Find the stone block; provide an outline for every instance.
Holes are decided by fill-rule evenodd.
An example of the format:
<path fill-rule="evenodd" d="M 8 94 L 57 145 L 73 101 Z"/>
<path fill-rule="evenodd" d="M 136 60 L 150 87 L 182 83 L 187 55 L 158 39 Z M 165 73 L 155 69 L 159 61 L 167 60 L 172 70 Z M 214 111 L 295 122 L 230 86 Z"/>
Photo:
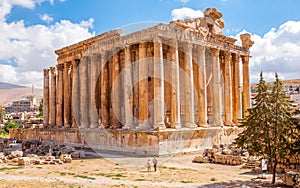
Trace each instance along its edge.
<path fill-rule="evenodd" d="M 11 159 L 12 158 L 16 158 L 24 156 L 23 155 L 23 151 L 15 150 L 16 151 L 12 151 L 10 154 Z"/>
<path fill-rule="evenodd" d="M 72 162 L 72 158 L 70 157 L 66 157 L 64 160 L 65 163 L 71 163 Z"/>
<path fill-rule="evenodd" d="M 201 156 L 198 156 L 194 158 L 193 162 L 198 163 L 207 163 L 208 161 L 209 160 L 205 157 Z"/>
<path fill-rule="evenodd" d="M 30 158 L 28 157 L 22 157 L 18 158 L 18 165 L 21 166 L 25 166 L 30 165 Z"/>
<path fill-rule="evenodd" d="M 282 180 L 285 185 L 295 187 L 298 185 L 299 185 L 299 173 L 295 172 L 288 172 L 290 173 L 286 173 L 283 178 Z"/>
<path fill-rule="evenodd" d="M 4 153 L 2 151 L 0 154 L 0 159 L 4 159 L 5 157 Z"/>

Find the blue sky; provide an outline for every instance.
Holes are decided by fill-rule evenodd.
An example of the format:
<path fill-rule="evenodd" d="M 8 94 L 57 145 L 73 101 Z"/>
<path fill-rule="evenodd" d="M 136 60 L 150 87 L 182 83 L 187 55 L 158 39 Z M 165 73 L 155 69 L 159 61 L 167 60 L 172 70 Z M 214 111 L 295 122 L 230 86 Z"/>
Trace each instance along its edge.
<path fill-rule="evenodd" d="M 198 16 L 208 7 L 215 7 L 222 13 L 225 24 L 223 31 L 225 35 L 239 38 L 239 34 L 248 31 L 255 43 L 251 50 L 252 58 L 250 62 L 251 82 L 257 82 L 260 70 L 264 72 L 267 80 L 274 78 L 274 72 L 278 72 L 281 79 L 291 79 L 300 78 L 300 1 L 296 0 L 184 0 L 111 0 L 107 1 L 99 0 L 0 0 L 0 82 L 8 82 L 17 84 L 28 85 L 34 84 L 38 87 L 42 87 L 42 69 L 56 64 L 54 50 L 98 34 L 130 24 L 140 22 L 153 21 L 166 23 L 172 20 Z"/>

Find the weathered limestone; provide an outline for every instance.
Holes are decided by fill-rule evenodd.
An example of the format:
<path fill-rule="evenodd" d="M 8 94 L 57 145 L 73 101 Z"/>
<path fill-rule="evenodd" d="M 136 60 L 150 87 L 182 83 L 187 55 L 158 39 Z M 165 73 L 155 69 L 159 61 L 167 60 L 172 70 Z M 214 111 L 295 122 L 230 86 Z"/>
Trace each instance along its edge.
<path fill-rule="evenodd" d="M 232 59 L 233 61 L 232 66 L 233 84 L 232 82 L 233 96 L 233 123 L 237 125 L 238 123 L 238 121 L 241 117 L 241 101 L 240 84 L 240 78 L 239 67 L 240 55 L 236 54 L 233 54 Z"/>
<path fill-rule="evenodd" d="M 193 128 L 196 127 L 195 121 L 194 106 L 194 85 L 193 80 L 194 82 L 193 75 L 193 68 L 192 64 L 193 62 L 192 55 L 192 51 L 193 45 L 190 43 L 186 44 L 185 43 L 183 47 L 185 52 L 184 58 L 184 60 L 185 82 L 184 80 L 185 88 L 185 111 L 186 115 L 185 122 L 185 127 L 189 128 Z"/>
<path fill-rule="evenodd" d="M 161 39 L 155 38 L 154 41 L 154 92 L 154 125 L 153 125 L 155 130 L 161 130 L 166 129 L 166 127 L 164 121 L 165 112 L 164 105 L 164 78 L 163 57 L 163 52 Z"/>
<path fill-rule="evenodd" d="M 63 64 L 58 64 L 57 67 L 57 84 L 56 89 L 57 87 L 56 94 L 56 125 L 59 129 L 60 128 L 63 126 L 63 93 L 63 85 L 64 87 L 63 80 Z"/>
<path fill-rule="evenodd" d="M 248 33 L 241 35 L 242 46 L 235 46 L 235 39 L 225 36 L 222 31 L 225 23 L 221 20 L 222 15 L 217 9 L 211 8 L 205 11 L 204 17 L 174 21 L 169 24 L 162 24 L 129 34 L 125 34 L 119 30 L 110 31 L 56 51 L 58 64 L 49 71 L 44 70 L 44 109 L 45 117 L 44 122 L 45 128 L 53 128 L 53 131 L 64 131 L 55 129 L 60 128 L 72 132 L 79 128 L 81 133 L 88 131 L 86 135 L 79 135 L 73 138 L 72 142 L 83 137 L 91 140 L 93 146 L 97 147 L 98 142 L 103 142 L 102 137 L 92 140 L 91 134 L 95 131 L 107 139 L 107 147 L 118 148 L 117 137 L 121 143 L 128 141 L 128 145 L 136 144 L 136 148 L 144 140 L 143 133 L 138 138 L 133 132 L 163 133 L 170 131 L 166 137 L 174 142 L 179 138 L 189 140 L 186 134 L 173 138 L 172 131 L 189 131 L 217 129 L 221 132 L 226 128 L 220 126 L 231 126 L 238 125 L 238 121 L 242 116 L 241 90 L 246 99 L 242 101 L 246 109 L 250 107 L 249 68 L 250 48 L 253 44 Z M 239 66 L 240 58 L 242 58 L 243 68 L 243 84 L 241 89 L 239 79 L 240 73 Z M 152 138 L 150 133 L 146 147 L 153 143 L 160 143 L 162 138 Z M 111 135 L 103 135 L 110 129 L 116 131 Z M 166 146 L 160 144 L 151 153 Z M 221 142 L 221 137 L 215 139 Z M 210 124 L 215 127 L 208 128 Z M 52 134 L 47 138 L 51 139 Z M 127 135 L 122 135 L 125 131 Z"/>
<path fill-rule="evenodd" d="M 139 80 L 138 84 L 139 96 L 138 98 L 139 102 L 138 104 L 139 108 L 138 117 L 140 126 L 149 126 L 143 124 L 148 123 L 148 85 L 147 81 L 148 75 L 148 63 L 146 59 L 146 50 L 147 44 L 146 42 L 142 42 L 140 43 L 139 44 L 139 57 L 138 72 Z"/>
<path fill-rule="evenodd" d="M 50 101 L 49 110 L 49 124 L 51 128 L 55 128 L 54 127 L 56 123 L 56 74 L 55 67 L 50 67 L 50 90 L 49 97 Z"/>
<path fill-rule="evenodd" d="M 80 107 L 80 98 L 79 81 L 79 68 L 78 66 L 79 62 L 78 60 L 74 60 L 70 63 L 72 63 L 72 90 L 71 94 L 72 98 L 72 106 L 71 110 L 73 115 L 72 124 L 72 128 L 77 128 L 80 124 L 80 115 L 79 111 Z"/>
<path fill-rule="evenodd" d="M 205 51 L 205 47 L 203 46 L 198 46 L 199 59 L 198 68 L 198 82 L 199 86 L 198 97 L 198 106 L 199 110 L 198 119 L 198 126 L 201 127 L 208 127 L 207 122 L 207 102 L 206 98 L 207 94 L 206 89 L 206 68 Z"/>
<path fill-rule="evenodd" d="M 90 58 L 86 56 L 82 58 L 79 65 L 79 71 L 80 89 L 80 121 L 79 128 L 88 128 L 89 126 L 89 97 L 89 90 L 88 85 L 89 87 L 88 80 L 88 64 L 90 60 Z"/>
<path fill-rule="evenodd" d="M 43 101 L 43 114 L 44 118 L 43 121 L 44 127 L 48 127 L 49 123 L 49 69 L 44 69 L 44 86 L 43 93 L 44 91 L 43 96 L 44 96 Z"/>
<path fill-rule="evenodd" d="M 225 84 L 224 88 L 225 88 L 224 92 L 225 96 L 225 120 L 224 125 L 231 126 L 232 126 L 232 89 L 231 66 L 231 56 L 230 52 L 225 52 L 224 55 L 225 66 L 224 69 Z"/>
<path fill-rule="evenodd" d="M 172 86 L 171 91 L 171 102 L 170 107 L 171 105 L 170 114 L 170 118 L 171 128 L 181 128 L 180 117 L 180 81 L 179 83 L 180 76 L 179 69 L 180 71 L 179 63 L 178 44 L 177 42 L 174 42 L 170 48 L 170 60 L 172 64 L 171 66 L 172 74 L 171 82 Z"/>
<path fill-rule="evenodd" d="M 220 73 L 219 54 L 219 50 L 214 48 L 211 49 L 213 60 L 213 71 L 213 77 L 212 75 L 213 83 L 213 122 L 212 122 L 214 126 L 223 125 L 222 119 L 221 116 L 221 102 L 220 98 L 221 94 L 220 87 Z"/>
<path fill-rule="evenodd" d="M 124 92 L 124 114 L 125 112 L 124 121 L 124 129 L 129 129 L 134 128 L 133 111 L 133 90 L 131 74 L 131 61 L 130 46 L 126 45 L 124 49 L 125 57 L 124 69 L 122 74 L 123 78 L 123 82 L 124 82 L 123 86 Z"/>
<path fill-rule="evenodd" d="M 64 68 L 63 72 L 64 78 L 64 89 L 63 98 L 64 96 L 63 103 L 63 108 L 64 116 L 63 114 L 64 122 L 64 127 L 67 128 L 71 127 L 71 91 L 71 62 L 68 62 L 64 64 Z"/>

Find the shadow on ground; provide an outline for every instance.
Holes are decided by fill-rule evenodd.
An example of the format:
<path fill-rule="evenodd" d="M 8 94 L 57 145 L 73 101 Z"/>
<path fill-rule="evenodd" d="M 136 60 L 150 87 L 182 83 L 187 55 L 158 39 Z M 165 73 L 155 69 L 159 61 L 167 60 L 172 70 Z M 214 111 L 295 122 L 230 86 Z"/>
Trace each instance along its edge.
<path fill-rule="evenodd" d="M 287 186 L 283 185 L 279 183 L 275 183 L 275 185 L 272 185 L 271 183 L 263 181 L 257 179 L 253 179 L 249 181 L 249 180 L 246 181 L 236 180 L 228 182 L 221 182 L 198 186 L 198 188 L 263 188 L 267 187 L 274 188 L 290 188 Z"/>

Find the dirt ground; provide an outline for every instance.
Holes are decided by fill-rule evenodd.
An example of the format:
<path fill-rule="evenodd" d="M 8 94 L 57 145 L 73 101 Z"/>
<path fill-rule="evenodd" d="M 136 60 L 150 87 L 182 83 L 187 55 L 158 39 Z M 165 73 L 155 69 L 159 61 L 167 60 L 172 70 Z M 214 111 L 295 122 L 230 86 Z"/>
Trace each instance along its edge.
<path fill-rule="evenodd" d="M 105 158 L 97 158 L 73 160 L 71 164 L 55 165 L 35 165 L 22 167 L 14 164 L 0 164 L 0 187 L 15 187 L 19 188 L 44 187 L 67 187 L 72 188 L 95 187 L 132 187 L 136 188 L 140 187 L 144 188 L 157 187 L 207 187 L 211 188 L 220 187 L 270 187 L 271 175 L 267 174 L 267 179 L 264 180 L 257 178 L 261 174 L 251 172 L 251 170 L 242 168 L 242 166 L 229 166 L 217 164 L 203 163 L 192 163 L 192 161 L 197 154 L 186 154 L 182 155 L 158 157 L 158 171 L 154 172 L 152 167 L 150 172 L 147 172 L 146 165 L 148 158 L 138 158 L 113 155 L 101 155 Z M 277 184 L 275 187 L 283 187 Z M 213 177 L 216 181 L 211 181 Z M 282 182 L 278 179 L 278 183 Z"/>

